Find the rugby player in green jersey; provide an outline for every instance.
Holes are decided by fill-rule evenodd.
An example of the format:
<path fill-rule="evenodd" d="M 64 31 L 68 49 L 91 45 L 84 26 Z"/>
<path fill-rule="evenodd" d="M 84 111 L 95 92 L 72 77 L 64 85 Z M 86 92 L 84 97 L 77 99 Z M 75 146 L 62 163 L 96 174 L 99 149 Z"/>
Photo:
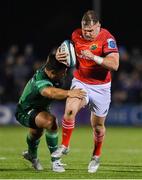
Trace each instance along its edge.
<path fill-rule="evenodd" d="M 50 152 L 50 154 L 54 152 L 58 147 L 58 128 L 55 116 L 50 113 L 50 105 L 53 99 L 60 100 L 65 99 L 68 97 L 78 98 L 82 98 L 85 96 L 85 92 L 80 89 L 65 90 L 58 87 L 55 85 L 66 75 L 67 66 L 63 64 L 56 60 L 55 55 L 55 51 L 51 51 L 51 52 L 48 56 L 46 64 L 42 67 L 36 71 L 36 72 L 26 85 L 17 105 L 16 112 L 15 116 L 18 122 L 24 126 L 29 128 L 29 130 L 26 141 L 29 149 L 23 152 L 23 157 L 31 162 L 33 167 L 37 170 L 42 170 L 43 168 L 38 158 L 37 153 L 39 143 L 45 129 L 46 142 Z M 59 158 L 51 158 L 51 166 L 53 171 L 58 172 L 65 172 L 64 168 Z"/>

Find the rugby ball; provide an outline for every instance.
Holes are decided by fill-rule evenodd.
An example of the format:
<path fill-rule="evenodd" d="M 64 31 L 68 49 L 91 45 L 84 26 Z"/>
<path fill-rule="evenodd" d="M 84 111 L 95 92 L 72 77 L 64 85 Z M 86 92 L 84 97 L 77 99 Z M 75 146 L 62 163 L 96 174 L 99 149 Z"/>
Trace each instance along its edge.
<path fill-rule="evenodd" d="M 75 50 L 73 44 L 70 40 L 67 40 L 63 41 L 60 47 L 60 51 L 63 52 L 67 53 L 68 54 L 67 59 L 67 66 L 70 67 L 74 67 L 76 63 L 76 57 Z"/>

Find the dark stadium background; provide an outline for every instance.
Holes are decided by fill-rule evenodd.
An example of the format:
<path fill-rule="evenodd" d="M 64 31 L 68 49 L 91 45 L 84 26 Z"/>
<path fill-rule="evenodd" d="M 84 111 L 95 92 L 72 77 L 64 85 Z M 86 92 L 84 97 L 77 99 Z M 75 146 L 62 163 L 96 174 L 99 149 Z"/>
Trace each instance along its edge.
<path fill-rule="evenodd" d="M 102 27 L 106 28 L 115 36 L 120 52 L 120 66 L 119 71 L 113 73 L 112 96 L 112 105 L 110 115 L 107 122 L 110 124 L 130 125 L 142 124 L 141 118 L 142 86 L 142 55 L 141 51 L 142 45 L 142 39 L 141 34 L 142 30 L 141 9 L 140 1 L 127 1 L 121 0 L 117 1 L 111 0 L 108 1 L 104 0 L 73 0 L 69 1 L 63 0 L 58 1 L 56 0 L 51 1 L 47 0 L 36 1 L 30 0 L 31 1 L 9 0 L 1 0 L 0 3 L 0 98 L 1 110 L 4 105 L 10 105 L 17 102 L 25 83 L 39 65 L 41 63 L 45 60 L 50 50 L 55 46 L 60 44 L 65 39 L 70 38 L 72 32 L 75 28 L 80 27 L 81 18 L 84 12 L 89 9 L 94 9 L 99 12 Z M 29 76 L 25 77 L 24 81 L 20 80 L 23 84 L 19 86 L 12 83 L 11 78 L 13 74 L 17 77 L 13 72 L 11 65 L 7 65 L 6 57 L 9 57 L 9 50 L 12 45 L 17 45 L 19 49 L 18 53 L 23 55 L 24 48 L 28 44 L 32 44 L 34 48 L 34 55 L 32 61 L 30 63 L 30 72 Z M 11 76 L 5 72 L 9 67 L 11 71 Z M 21 67 L 20 73 L 26 69 Z M 88 122 L 88 115 L 85 123 Z M 132 117 L 136 117 L 134 121 Z M 0 114 L 3 115 L 3 110 Z M 98 4 L 100 8 L 98 11 Z M 37 59 L 33 60 L 35 56 Z M 13 63 L 17 62 L 15 59 Z M 58 111 L 62 112 L 59 108 Z M 87 114 L 86 110 L 84 114 Z"/>
<path fill-rule="evenodd" d="M 142 179 L 142 125 L 142 28 L 142 23 L 141 16 L 142 9 L 140 0 L 53 0 L 0 0 L 0 179 L 87 179 Z M 112 85 L 112 100 L 110 110 L 106 122 L 106 136 L 102 152 L 100 168 L 94 175 L 87 172 L 87 167 L 90 160 L 93 146 L 92 130 L 89 119 L 89 113 L 86 107 L 78 114 L 76 124 L 71 141 L 70 148 L 70 152 L 68 156 L 64 156 L 62 160 L 68 166 L 65 166 L 66 172 L 62 173 L 53 173 L 51 169 L 50 156 L 45 140 L 45 136 L 41 137 L 41 142 L 39 148 L 39 157 L 44 169 L 42 172 L 36 173 L 29 163 L 25 161 L 21 155 L 23 151 L 27 149 L 26 138 L 28 131 L 26 127 L 19 125 L 14 116 L 15 108 L 19 98 L 26 83 L 38 67 L 44 63 L 50 49 L 59 44 L 64 40 L 69 38 L 73 30 L 80 26 L 81 17 L 86 10 L 95 8 L 100 14 L 100 20 L 103 27 L 108 29 L 116 38 L 120 54 L 120 65 L 118 71 L 112 73 L 113 80 Z M 53 103 L 53 111 L 60 123 L 64 112 L 64 107 L 65 101 Z M 61 124 L 59 124 L 59 142 L 61 142 Z M 66 84 L 70 81 L 72 77 L 68 76 Z"/>
<path fill-rule="evenodd" d="M 10 44 L 16 43 L 21 46 L 26 43 L 30 42 L 34 43 L 39 53 L 46 55 L 48 50 L 54 45 L 60 42 L 64 39 L 70 37 L 72 30 L 80 25 L 80 21 L 83 14 L 85 10 L 94 8 L 93 1 L 89 0 L 74 0 L 70 1 L 62 0 L 58 1 L 56 0 L 50 1 L 46 0 L 37 1 L 29 0 L 31 1 L 8 0 L 0 0 L 0 45 L 1 51 L 5 50 Z M 142 25 L 141 17 L 140 13 L 141 11 L 140 0 L 135 3 L 132 1 L 125 1 L 121 0 L 117 1 L 112 0 L 106 1 L 100 0 L 101 4 L 101 18 L 102 26 L 107 28 L 117 37 L 118 43 L 123 44 L 130 48 L 135 45 L 142 47 L 142 37 L 141 39 Z"/>

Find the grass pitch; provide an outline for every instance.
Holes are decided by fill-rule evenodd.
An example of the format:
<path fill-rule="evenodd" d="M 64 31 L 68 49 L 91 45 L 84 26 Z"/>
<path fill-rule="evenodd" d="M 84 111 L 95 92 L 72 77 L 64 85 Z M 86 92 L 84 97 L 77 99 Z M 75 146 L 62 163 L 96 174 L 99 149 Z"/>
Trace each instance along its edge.
<path fill-rule="evenodd" d="M 91 156 L 92 148 L 92 134 L 91 127 L 76 127 L 73 134 L 71 142 L 70 153 L 62 158 L 62 161 L 67 164 L 66 168 L 66 172 L 62 173 L 55 173 L 51 171 L 50 164 L 50 157 L 49 152 L 46 146 L 45 139 L 43 135 L 39 148 L 39 156 L 44 169 L 42 172 L 37 172 L 31 167 L 30 163 L 23 159 L 21 155 L 21 152 L 26 149 L 26 144 L 25 140 L 27 132 L 27 129 L 23 127 L 0 127 L 0 178 L 3 179 L 98 179 L 129 179 L 142 179 L 142 128 L 129 128 L 125 127 L 121 128 L 115 127 L 114 128 L 110 127 L 107 128 L 106 137 L 103 148 L 100 169 L 94 174 L 89 174 L 87 171 L 87 167 Z M 61 131 L 58 132 L 61 138 Z"/>

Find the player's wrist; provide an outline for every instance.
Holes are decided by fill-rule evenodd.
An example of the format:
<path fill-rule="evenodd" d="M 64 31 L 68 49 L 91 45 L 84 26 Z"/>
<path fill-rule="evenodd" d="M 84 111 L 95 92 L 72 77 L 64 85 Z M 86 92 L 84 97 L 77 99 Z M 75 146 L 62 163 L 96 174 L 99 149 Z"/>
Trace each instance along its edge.
<path fill-rule="evenodd" d="M 101 65 L 103 63 L 104 59 L 101 57 L 94 55 L 93 59 L 97 64 Z"/>

